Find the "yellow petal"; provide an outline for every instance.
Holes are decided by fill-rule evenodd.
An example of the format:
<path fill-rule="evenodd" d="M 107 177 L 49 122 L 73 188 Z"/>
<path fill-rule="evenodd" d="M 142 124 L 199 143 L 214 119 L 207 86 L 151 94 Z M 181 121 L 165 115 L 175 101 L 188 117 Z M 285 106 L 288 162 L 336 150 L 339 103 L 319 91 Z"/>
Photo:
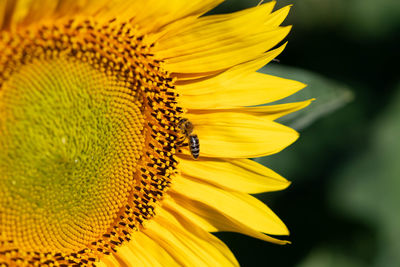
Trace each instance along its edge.
<path fill-rule="evenodd" d="M 264 192 L 281 190 L 290 185 L 290 182 L 285 179 L 278 174 L 258 163 L 247 159 L 237 159 L 226 161 L 218 159 L 208 158 L 195 161 L 181 158 L 179 161 L 179 168 L 183 176 L 196 178 L 206 183 L 212 184 L 221 188 L 231 190 L 255 194 Z"/>
<path fill-rule="evenodd" d="M 212 224 L 204 218 L 191 211 L 187 209 L 182 207 L 176 203 L 175 199 L 168 195 L 163 201 L 163 208 L 172 214 L 179 214 L 179 216 L 187 218 L 192 223 L 198 226 L 204 230 L 208 232 L 216 232 L 220 230 L 217 228 Z"/>
<path fill-rule="evenodd" d="M 155 53 L 157 57 L 165 59 L 167 68 L 172 72 L 186 73 L 207 72 L 221 70 L 253 59 L 270 49 L 282 40 L 290 31 L 290 27 L 278 27 L 273 23 L 269 24 L 267 20 L 277 21 L 276 17 L 280 17 L 281 21 L 286 16 L 289 8 L 287 7 L 268 16 L 264 13 L 264 7 L 262 6 L 250 9 L 239 16 L 235 13 L 228 19 L 222 20 L 217 15 L 213 20 L 213 16 L 209 16 L 206 23 L 199 19 L 200 26 L 195 25 L 191 28 L 184 32 L 160 42 L 156 49 Z"/>
<path fill-rule="evenodd" d="M 275 120 L 279 118 L 284 116 L 302 109 L 306 107 L 316 99 L 311 99 L 305 101 L 299 102 L 289 103 L 274 105 L 269 105 L 253 107 L 245 107 L 226 109 L 215 109 L 209 110 L 211 109 L 203 110 L 202 109 L 196 110 L 189 111 L 194 114 L 205 114 L 211 112 L 235 112 L 252 115 L 256 116 L 260 118 L 271 120 Z"/>
<path fill-rule="evenodd" d="M 176 86 L 180 94 L 180 103 L 189 109 L 207 109 L 224 108 L 250 106 L 264 104 L 282 99 L 300 90 L 306 86 L 303 83 L 274 76 L 260 73 L 252 73 L 241 79 L 235 80 L 226 79 L 224 83 L 219 83 L 222 79 L 209 80 L 210 87 L 203 87 L 214 90 L 207 94 L 204 89 L 197 92 L 186 90 L 185 86 Z"/>
<path fill-rule="evenodd" d="M 229 14 L 206 16 L 195 21 L 187 26 L 174 36 L 165 36 L 159 39 L 159 44 L 155 49 L 155 51 L 159 51 L 157 54 L 166 58 L 188 54 L 195 51 L 204 50 L 199 44 L 205 44 L 209 45 L 207 38 L 216 38 L 212 36 L 218 33 L 225 34 L 228 38 L 232 38 L 231 35 L 240 34 L 240 36 L 249 35 L 249 28 L 255 32 L 256 29 L 251 29 L 249 24 L 256 25 L 258 26 L 256 31 L 260 31 L 260 25 L 263 24 L 271 11 L 275 3 L 272 2 L 267 5 L 263 5 L 260 7 L 255 7 Z M 181 41 L 186 39 L 190 42 L 182 43 L 178 42 L 178 37 Z M 278 26 L 268 25 L 269 29 L 273 29 Z M 198 39 L 193 39 L 196 35 Z M 211 26 L 213 30 L 209 30 Z M 223 41 L 223 36 L 220 37 Z M 244 20 L 246 24 L 243 23 Z"/>
<path fill-rule="evenodd" d="M 288 235 L 288 230 L 282 221 L 263 203 L 250 195 L 238 192 L 231 192 L 201 183 L 190 180 L 178 175 L 174 180 L 174 182 L 171 188 L 171 193 L 175 199 L 175 193 L 197 202 L 197 204 L 201 203 L 216 210 L 220 213 L 242 224 L 255 231 L 276 235 Z"/>
<path fill-rule="evenodd" d="M 24 25 L 34 24 L 35 22 L 44 21 L 47 19 L 59 19 L 66 15 L 76 14 L 83 15 L 90 15 L 98 13 L 101 9 L 103 7 L 108 3 L 112 5 L 116 1 L 98 0 L 85 0 L 81 1 L 65 0 L 45 0 L 41 1 L 33 0 L 2 0 L 0 6 L 0 25 L 0 30 L 12 30 Z M 4 7 L 5 7 L 4 12 L 2 12 Z"/>
<path fill-rule="evenodd" d="M 214 232 L 221 231 L 235 232 L 243 234 L 262 240 L 279 244 L 287 244 L 291 242 L 284 240 L 280 240 L 259 232 L 238 221 L 233 218 L 221 213 L 213 207 L 208 206 L 203 203 L 197 202 L 180 195 L 176 194 L 174 196 L 174 201 L 167 204 L 167 208 L 171 213 L 175 212 L 181 216 L 185 216 L 187 214 L 194 214 L 198 217 L 195 218 L 201 218 L 201 220 L 206 221 L 208 225 L 211 225 L 211 228 L 215 228 Z M 199 220 L 193 220 L 193 223 L 207 231 L 209 231 L 210 227 L 203 223 L 199 223 Z"/>
<path fill-rule="evenodd" d="M 134 267 L 139 266 L 157 267 L 170 266 L 181 266 L 175 260 L 175 259 L 171 257 L 168 252 L 153 240 L 141 232 L 139 231 L 134 233 L 131 241 L 119 248 L 117 252 L 114 257 L 120 264 L 120 266 L 130 266 Z"/>
<path fill-rule="evenodd" d="M 158 243 L 181 265 L 186 266 L 239 266 L 235 258 L 227 246 L 213 235 L 204 230 L 182 217 L 177 218 L 167 212 L 167 211 L 160 209 L 154 219 L 147 224 L 143 232 L 145 234 Z"/>
<path fill-rule="evenodd" d="M 130 250 L 128 246 L 124 245 L 123 247 L 119 248 L 118 249 L 117 253 L 114 253 L 113 257 L 118 263 L 117 267 L 118 266 L 150 266 L 143 257 L 142 257 L 136 253 L 135 254 L 133 250 Z"/>
<path fill-rule="evenodd" d="M 195 0 L 191 1 L 173 0 L 143 0 L 139 1 L 130 1 L 130 6 L 133 8 L 135 16 L 133 22 L 137 23 L 141 26 L 140 28 L 146 32 L 157 32 L 163 27 L 175 21 L 177 21 L 190 16 L 199 16 L 210 10 L 223 1 L 221 0 Z"/>
<path fill-rule="evenodd" d="M 225 21 L 233 18 L 234 16 L 239 17 L 243 15 L 243 13 L 249 13 L 249 10 L 244 10 L 229 14 L 222 14 L 202 17 L 201 19 L 197 19 L 197 16 L 187 17 L 174 22 L 162 28 L 161 32 L 153 34 L 153 40 L 162 43 L 166 40 L 184 32 L 190 31 L 196 28 L 202 28 L 213 22 L 221 21 Z M 261 5 L 264 12 L 264 17 L 271 13 L 276 3 L 275 0 Z M 159 45 L 158 50 L 169 49 L 168 47 L 160 47 Z M 272 19 L 270 19 L 271 25 L 274 23 Z"/>
<path fill-rule="evenodd" d="M 257 107 L 250 107 L 234 109 L 231 111 L 242 112 L 248 114 L 254 115 L 264 119 L 275 120 L 286 115 L 302 109 L 306 107 L 311 104 L 311 102 L 315 100 L 316 99 L 311 99 L 306 101 L 290 103 L 274 105 L 261 106 Z"/>
<path fill-rule="evenodd" d="M 196 132 L 200 141 L 200 156 L 213 157 L 238 158 L 247 158 L 264 156 L 276 153 L 295 141 L 298 137 L 298 133 L 292 129 L 272 121 L 263 119 L 247 114 L 232 112 L 217 112 L 219 113 L 199 114 L 193 114 L 187 113 L 185 116 L 194 124 Z M 187 149 L 183 149 L 183 153 L 187 153 Z"/>
<path fill-rule="evenodd" d="M 120 266 L 120 264 L 116 258 L 115 259 L 114 255 L 108 255 L 110 256 L 105 256 L 102 258 L 101 258 L 100 262 L 96 263 L 96 266 L 101 267 L 118 266 Z"/>
<path fill-rule="evenodd" d="M 8 19 L 7 21 L 7 15 L 9 15 L 13 7 L 12 6 L 15 1 L 0 1 L 0 30 L 7 28 Z"/>
<path fill-rule="evenodd" d="M 153 32 L 157 32 L 163 27 L 173 22 L 178 21 L 186 17 L 191 16 L 197 17 L 210 10 L 221 2 L 221 0 L 214 1 L 212 0 L 196 0 L 188 2 L 177 0 L 99 0 L 87 0 L 82 11 L 80 12 L 86 13 L 92 10 L 91 14 L 95 16 L 97 20 L 107 21 L 112 18 L 118 18 L 119 20 L 130 21 L 133 25 L 137 25 L 144 34 L 149 34 Z M 71 2 L 70 0 L 66 2 Z"/>
<path fill-rule="evenodd" d="M 270 75 L 254 72 L 266 64 L 278 55 L 283 50 L 284 46 L 267 53 L 255 60 L 238 65 L 220 74 L 208 78 L 189 80 L 178 82 L 176 87 L 180 95 L 179 102 L 188 109 L 210 109 L 257 105 L 275 101 L 281 99 L 290 95 L 305 87 L 305 84 L 295 81 L 277 77 Z"/>
<path fill-rule="evenodd" d="M 253 59 L 237 65 L 233 66 L 226 70 L 222 70 L 199 73 L 172 73 L 171 75 L 178 78 L 175 84 L 178 87 L 183 86 L 185 94 L 194 95 L 204 94 L 207 92 L 211 95 L 215 90 L 214 87 L 222 86 L 230 80 L 234 80 L 239 81 L 247 75 L 251 74 L 258 70 L 269 62 L 274 58 L 281 52 L 282 52 L 286 45 L 285 43 L 278 48 L 262 54 Z M 209 88 L 210 84 L 213 87 Z"/>
<path fill-rule="evenodd" d="M 27 0 L 23 0 L 11 1 L 7 0 L 4 2 L 8 2 L 8 14 L 6 14 L 5 19 L 8 20 L 6 23 L 11 29 L 16 27 L 19 24 L 25 24 L 32 23 L 41 19 L 50 17 L 56 9 L 58 1 L 50 0 L 37 1 Z M 47 8 L 42 8 L 45 6 Z"/>
<path fill-rule="evenodd" d="M 31 0 L 3 0 L 0 4 L 0 29 L 13 28 L 17 27 L 22 24 L 31 24 L 48 18 L 59 19 L 67 15 L 87 15 L 96 17 L 97 21 L 104 22 L 108 21 L 113 18 L 126 21 L 130 20 L 133 24 L 138 25 L 143 33 L 147 34 L 158 31 L 163 27 L 171 23 L 190 16 L 197 17 L 210 10 L 221 2 L 221 0 L 194 0 L 189 2 L 178 0 L 83 0 L 79 1 L 67 0 L 43 0 L 39 1 Z"/>
<path fill-rule="evenodd" d="M 258 70 L 268 63 L 281 53 L 285 48 L 287 43 L 285 43 L 279 47 L 275 49 L 262 54 L 253 59 L 239 64 L 231 67 L 227 70 L 214 72 L 209 72 L 208 77 L 201 73 L 178 73 L 179 78 L 176 82 L 175 85 L 179 86 L 181 91 L 187 94 L 192 95 L 196 95 L 208 93 L 211 93 L 216 90 L 213 88 L 207 88 L 208 85 L 213 85 L 220 86 L 224 84 L 229 79 L 233 79 L 237 81 Z M 199 75 L 204 75 L 200 78 Z"/>
<path fill-rule="evenodd" d="M 166 68 L 172 72 L 187 73 L 206 72 L 222 70 L 241 63 L 254 59 L 265 51 L 270 49 L 281 41 L 290 31 L 291 27 L 287 26 L 269 32 L 261 33 L 245 39 L 246 41 L 241 42 L 233 41 L 228 44 L 216 46 L 200 52 L 171 58 L 165 61 Z"/>

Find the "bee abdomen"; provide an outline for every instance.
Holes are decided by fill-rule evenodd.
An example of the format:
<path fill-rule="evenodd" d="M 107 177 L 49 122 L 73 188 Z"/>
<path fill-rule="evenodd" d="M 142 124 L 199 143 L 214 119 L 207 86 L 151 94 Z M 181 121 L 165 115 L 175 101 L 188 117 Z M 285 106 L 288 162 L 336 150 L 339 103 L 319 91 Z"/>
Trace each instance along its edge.
<path fill-rule="evenodd" d="M 197 135 L 195 134 L 189 136 L 189 145 L 191 153 L 194 159 L 197 159 L 199 156 L 200 148 L 199 139 Z"/>

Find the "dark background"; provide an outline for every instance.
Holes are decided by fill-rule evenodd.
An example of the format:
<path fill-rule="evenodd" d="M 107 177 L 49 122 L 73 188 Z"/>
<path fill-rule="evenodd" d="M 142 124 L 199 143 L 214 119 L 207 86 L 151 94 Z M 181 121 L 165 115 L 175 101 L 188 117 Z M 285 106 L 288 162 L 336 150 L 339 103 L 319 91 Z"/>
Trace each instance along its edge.
<path fill-rule="evenodd" d="M 263 194 L 257 196 L 268 204 L 290 228 L 292 245 L 279 246 L 238 234 L 222 233 L 216 234 L 227 243 L 237 257 L 242 266 L 299 266 L 303 267 L 336 266 L 400 266 L 400 78 L 399 74 L 400 10 L 400 0 L 317 0 L 285 1 L 277 2 L 278 7 L 293 3 L 292 10 L 284 24 L 295 26 L 287 39 L 289 43 L 285 51 L 278 57 L 280 61 L 264 68 L 264 72 L 288 74 L 282 76 L 297 79 L 310 85 L 300 97 L 308 96 L 318 98 L 308 112 L 314 114 L 299 129 L 301 136 L 297 142 L 282 152 L 266 158 L 256 159 L 293 182 L 286 191 Z M 257 5 L 258 1 L 244 0 L 227 0 L 212 13 L 226 13 Z M 341 88 L 351 93 L 351 97 L 340 100 L 344 93 Z M 340 103 L 333 108 L 329 104 L 336 99 Z M 287 120 L 289 126 L 295 125 L 296 120 Z M 292 67 L 285 72 L 286 65 Z"/>

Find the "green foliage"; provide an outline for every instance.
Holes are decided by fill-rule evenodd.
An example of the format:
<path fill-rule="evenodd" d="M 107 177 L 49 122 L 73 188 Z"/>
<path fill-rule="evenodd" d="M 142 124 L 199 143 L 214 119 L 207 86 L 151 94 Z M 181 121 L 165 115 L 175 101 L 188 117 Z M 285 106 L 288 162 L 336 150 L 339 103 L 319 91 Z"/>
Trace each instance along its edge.
<path fill-rule="evenodd" d="M 395 35 L 400 26 L 399 16 L 400 12 L 400 5 L 398 0 L 354 0 L 350 1 L 346 0 L 303 0 L 299 1 L 287 0 L 277 0 L 277 8 L 289 5 L 293 5 L 292 11 L 287 19 L 285 24 L 295 26 L 294 30 L 299 28 L 307 31 L 327 28 L 335 28 L 342 33 L 358 38 L 366 39 L 375 38 L 381 38 L 387 35 Z M 262 0 L 230 0 L 220 5 L 213 13 L 225 13 L 255 6 Z"/>
<path fill-rule="evenodd" d="M 306 108 L 286 116 L 278 120 L 278 121 L 297 130 L 301 130 L 312 124 L 316 120 L 332 113 L 352 101 L 354 97 L 352 91 L 349 90 L 348 87 L 338 82 L 334 81 L 312 72 L 297 68 L 279 65 L 280 64 L 270 64 L 260 70 L 261 72 L 270 74 L 285 78 L 296 80 L 307 84 L 307 87 L 295 94 L 275 103 L 287 103 L 301 101 L 314 98 L 316 99 L 311 105 Z"/>
<path fill-rule="evenodd" d="M 400 166 L 399 162 L 400 154 L 400 121 L 399 117 L 400 111 L 400 84 L 397 88 L 397 94 L 390 106 L 386 109 L 382 115 L 372 122 L 372 132 L 370 136 L 370 142 L 362 156 L 351 161 L 338 173 L 337 178 L 333 180 L 332 184 L 331 203 L 339 212 L 358 218 L 377 228 L 378 236 L 378 242 L 376 256 L 371 266 L 386 266 L 390 267 L 400 266 L 400 214 L 399 210 L 400 200 Z"/>
<path fill-rule="evenodd" d="M 336 251 L 329 247 L 321 247 L 323 248 L 318 248 L 310 252 L 310 253 L 303 262 L 298 265 L 298 267 L 356 267 L 364 267 L 363 263 L 357 261 L 357 258 L 352 258 L 344 254 L 339 251 Z"/>
<path fill-rule="evenodd" d="M 288 23 L 304 29 L 317 29 L 323 27 L 334 27 L 344 33 L 352 35 L 358 38 L 380 38 L 385 35 L 390 34 L 395 34 L 400 25 L 398 19 L 400 12 L 399 0 L 354 0 L 350 1 L 346 0 L 304 0 L 300 1 L 280 0 L 277 5 L 279 7 L 291 4 L 294 5 L 292 14 L 290 15 Z"/>

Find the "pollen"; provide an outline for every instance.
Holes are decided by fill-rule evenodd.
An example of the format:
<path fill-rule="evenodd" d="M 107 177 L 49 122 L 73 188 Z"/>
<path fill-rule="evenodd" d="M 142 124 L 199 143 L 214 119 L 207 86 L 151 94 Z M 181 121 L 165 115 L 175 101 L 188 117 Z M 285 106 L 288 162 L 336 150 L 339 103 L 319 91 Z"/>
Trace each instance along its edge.
<path fill-rule="evenodd" d="M 171 184 L 171 177 L 176 171 L 177 162 L 174 155 L 178 145 L 176 130 L 182 111 L 177 105 L 174 81 L 151 52 L 153 44 L 144 42 L 145 36 L 127 22 L 122 22 L 115 19 L 103 24 L 84 19 L 67 20 L 50 24 L 36 25 L 12 33 L 4 31 L 0 36 L 0 265 L 91 265 L 103 256 L 114 252 L 150 219 L 155 215 L 155 210 Z"/>

